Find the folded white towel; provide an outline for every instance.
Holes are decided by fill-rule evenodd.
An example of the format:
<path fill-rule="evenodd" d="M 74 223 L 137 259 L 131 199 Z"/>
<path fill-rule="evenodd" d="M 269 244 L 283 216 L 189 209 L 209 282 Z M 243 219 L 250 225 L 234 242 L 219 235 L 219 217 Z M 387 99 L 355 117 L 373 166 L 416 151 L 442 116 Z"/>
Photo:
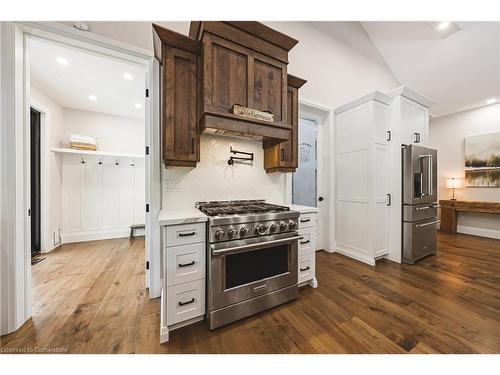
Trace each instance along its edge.
<path fill-rule="evenodd" d="M 71 142 L 82 143 L 86 143 L 90 144 L 97 145 L 97 137 L 94 137 L 80 134 L 70 133 L 69 132 L 70 144 Z"/>

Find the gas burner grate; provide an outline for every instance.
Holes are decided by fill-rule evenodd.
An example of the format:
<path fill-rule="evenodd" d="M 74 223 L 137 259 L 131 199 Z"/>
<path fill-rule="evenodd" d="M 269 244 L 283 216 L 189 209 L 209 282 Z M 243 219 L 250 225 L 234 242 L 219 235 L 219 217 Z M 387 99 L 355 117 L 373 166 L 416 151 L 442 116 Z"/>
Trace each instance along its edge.
<path fill-rule="evenodd" d="M 201 202 L 197 203 L 197 207 L 204 213 L 209 216 L 218 216 L 241 215 L 260 213 L 268 213 L 289 211 L 289 207 L 272 204 L 259 200 L 244 200 L 240 201 L 228 201 L 206 202 Z"/>

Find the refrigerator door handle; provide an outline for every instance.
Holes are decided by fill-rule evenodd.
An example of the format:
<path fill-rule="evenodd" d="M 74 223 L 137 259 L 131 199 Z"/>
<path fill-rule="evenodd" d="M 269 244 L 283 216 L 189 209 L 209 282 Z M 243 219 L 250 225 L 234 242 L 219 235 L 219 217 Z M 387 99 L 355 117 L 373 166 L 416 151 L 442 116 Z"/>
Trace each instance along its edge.
<path fill-rule="evenodd" d="M 426 170 L 427 176 L 427 188 L 425 194 L 422 190 L 422 196 L 426 195 L 430 195 L 429 196 L 433 194 L 433 186 L 432 188 L 433 180 L 433 161 L 432 156 L 433 155 L 429 154 L 428 155 L 424 155 L 420 156 L 420 160 L 426 159 L 427 161 L 427 166 Z M 423 177 L 421 180 L 421 184 L 423 184 Z M 423 185 L 422 188 L 423 190 Z"/>

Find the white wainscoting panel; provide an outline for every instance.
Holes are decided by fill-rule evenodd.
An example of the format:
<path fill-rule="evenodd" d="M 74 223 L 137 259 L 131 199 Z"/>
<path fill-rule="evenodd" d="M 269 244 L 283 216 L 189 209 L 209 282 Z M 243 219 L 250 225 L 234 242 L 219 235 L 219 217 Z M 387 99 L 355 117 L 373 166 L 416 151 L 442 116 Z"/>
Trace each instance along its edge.
<path fill-rule="evenodd" d="M 123 237 L 129 236 L 129 226 L 135 224 L 144 224 L 145 198 L 144 159 L 140 158 L 65 154 L 63 158 L 63 223 L 62 238 L 64 243 Z"/>

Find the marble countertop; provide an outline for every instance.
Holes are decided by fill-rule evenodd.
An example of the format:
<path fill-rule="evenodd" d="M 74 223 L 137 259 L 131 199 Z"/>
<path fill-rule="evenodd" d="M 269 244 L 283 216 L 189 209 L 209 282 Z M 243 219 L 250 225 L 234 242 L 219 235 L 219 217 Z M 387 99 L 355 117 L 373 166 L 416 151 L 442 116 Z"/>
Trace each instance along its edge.
<path fill-rule="evenodd" d="M 319 211 L 317 207 L 313 207 L 300 205 L 292 204 L 282 204 L 289 207 L 290 207 L 291 210 L 300 212 L 301 213 L 316 213 Z"/>
<path fill-rule="evenodd" d="M 208 216 L 207 216 L 197 209 L 193 207 L 194 208 L 180 209 L 168 209 L 170 210 L 163 209 L 160 211 L 158 219 L 160 225 L 173 225 L 190 223 L 201 222 L 205 222 L 208 220 Z"/>

